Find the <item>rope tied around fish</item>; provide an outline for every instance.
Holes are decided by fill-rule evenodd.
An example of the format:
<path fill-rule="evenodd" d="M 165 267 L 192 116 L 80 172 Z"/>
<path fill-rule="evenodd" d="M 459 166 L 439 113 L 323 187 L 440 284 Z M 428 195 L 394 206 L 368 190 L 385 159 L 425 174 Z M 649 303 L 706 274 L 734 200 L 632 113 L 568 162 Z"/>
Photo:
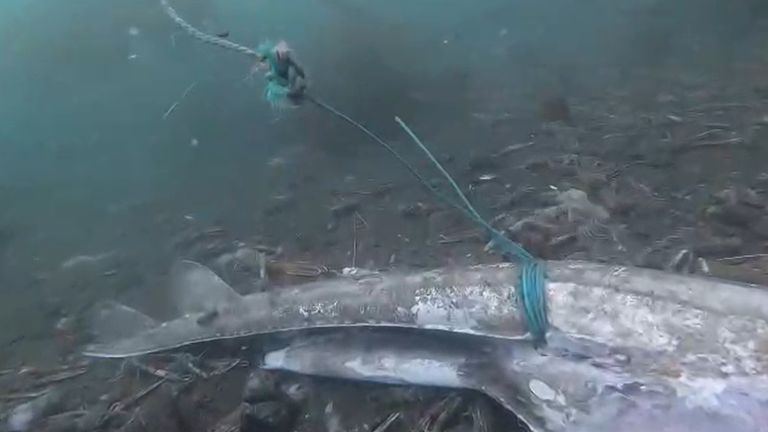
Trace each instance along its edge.
<path fill-rule="evenodd" d="M 255 50 L 220 37 L 202 32 L 181 18 L 166 0 L 159 0 L 166 14 L 183 30 L 195 39 L 257 59 L 265 72 L 266 85 L 263 96 L 272 107 L 298 106 L 305 100 L 356 128 L 385 149 L 401 164 L 435 197 L 461 213 L 471 221 L 482 227 L 490 238 L 490 246 L 498 251 L 505 261 L 519 261 L 521 268 L 516 293 L 531 338 L 536 346 L 545 344 L 549 323 L 546 296 L 546 275 L 544 264 L 538 260 L 521 245 L 512 241 L 486 221 L 476 210 L 453 178 L 412 130 L 397 116 L 395 120 L 448 182 L 456 197 L 452 197 L 439 189 L 421 175 L 416 168 L 399 154 L 392 146 L 366 127 L 322 100 L 310 94 L 307 90 L 305 72 L 293 58 L 292 53 L 285 42 L 274 43 L 267 41 L 260 44 Z"/>

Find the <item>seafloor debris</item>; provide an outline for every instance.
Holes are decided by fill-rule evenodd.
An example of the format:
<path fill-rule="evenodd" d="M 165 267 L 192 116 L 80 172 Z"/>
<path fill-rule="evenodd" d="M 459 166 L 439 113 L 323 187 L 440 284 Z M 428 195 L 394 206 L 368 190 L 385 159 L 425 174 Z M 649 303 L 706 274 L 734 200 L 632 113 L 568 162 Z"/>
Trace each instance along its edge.
<path fill-rule="evenodd" d="M 361 209 L 362 205 L 361 201 L 355 200 L 348 200 L 335 205 L 330 209 L 331 216 L 335 219 L 338 219 L 353 215 L 353 214 Z"/>
<path fill-rule="evenodd" d="M 413 204 L 403 204 L 398 207 L 398 213 L 405 218 L 422 218 L 427 217 L 437 209 L 435 207 L 421 202 L 417 202 Z"/>
<path fill-rule="evenodd" d="M 600 240 L 608 240 L 616 243 L 618 247 L 622 247 L 613 230 L 607 223 L 610 215 L 605 208 L 590 201 L 586 193 L 577 189 L 571 189 L 566 191 L 555 193 L 554 205 L 535 211 L 532 215 L 521 219 L 516 219 L 510 216 L 506 217 L 506 221 L 502 220 L 499 224 L 507 226 L 506 231 L 510 236 L 542 256 L 548 256 L 555 250 L 570 244 L 575 240 L 580 240 L 584 242 L 592 242 Z"/>
<path fill-rule="evenodd" d="M 266 271 L 270 279 L 278 279 L 282 276 L 291 276 L 305 278 L 316 278 L 330 273 L 330 270 L 326 266 L 304 262 L 271 261 L 266 263 Z"/>

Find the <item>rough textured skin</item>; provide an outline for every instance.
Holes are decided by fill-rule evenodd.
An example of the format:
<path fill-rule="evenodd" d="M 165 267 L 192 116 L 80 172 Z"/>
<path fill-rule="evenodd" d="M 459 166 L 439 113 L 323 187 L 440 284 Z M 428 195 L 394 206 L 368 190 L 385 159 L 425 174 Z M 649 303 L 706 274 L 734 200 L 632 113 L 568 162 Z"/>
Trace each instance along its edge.
<path fill-rule="evenodd" d="M 515 266 L 496 266 L 449 270 L 438 270 L 411 275 L 386 274 L 361 280 L 344 278 L 315 282 L 265 293 L 258 293 L 242 297 L 239 302 L 209 303 L 211 310 L 204 312 L 195 307 L 192 311 L 174 320 L 163 323 L 154 329 L 113 343 L 94 345 L 87 348 L 84 353 L 91 356 L 120 358 L 150 353 L 206 341 L 301 329 L 346 326 L 376 327 L 383 326 L 433 329 L 475 334 L 488 334 L 512 338 L 524 338 L 526 332 L 517 310 L 513 287 L 517 276 Z M 190 295 L 199 296 L 201 282 L 191 283 Z M 211 288 L 222 287 L 213 274 L 210 283 Z M 177 282 L 172 282 L 176 295 L 180 295 Z M 212 293 L 213 300 L 229 296 Z M 200 271 L 190 263 L 190 271 Z M 186 301 L 198 306 L 202 301 Z"/>
<path fill-rule="evenodd" d="M 340 278 L 242 297 L 237 302 L 211 303 L 209 312 L 194 311 L 136 336 L 111 343 L 88 347 L 85 354 L 100 357 L 126 357 L 175 348 L 199 342 L 300 329 L 331 327 L 399 327 L 428 329 L 517 340 L 526 339 L 527 333 L 518 308 L 514 285 L 518 276 L 516 265 L 500 264 L 456 269 L 442 269 L 414 274 L 387 273 L 363 280 Z M 760 287 L 717 280 L 671 274 L 650 270 L 577 262 L 549 262 L 547 291 L 551 321 L 554 329 L 619 349 L 630 351 L 635 348 L 657 351 L 662 362 L 656 368 L 660 374 L 680 375 L 686 369 L 693 373 L 710 373 L 712 368 L 719 368 L 721 373 L 755 375 L 765 373 L 768 366 L 768 291 Z M 210 286 L 222 289 L 212 272 L 206 270 L 211 276 Z M 202 272 L 199 265 L 187 262 L 190 271 Z M 195 283 L 194 295 L 200 295 L 200 283 Z M 229 297 L 218 292 L 212 298 Z"/>
<path fill-rule="evenodd" d="M 609 267 L 583 263 L 571 263 L 558 266 L 551 266 L 548 293 L 550 304 L 550 317 L 554 326 L 564 332 L 620 349 L 643 349 L 655 352 L 655 373 L 671 375 L 763 375 L 768 373 L 768 292 L 765 288 L 703 278 L 684 276 L 637 268 Z"/>

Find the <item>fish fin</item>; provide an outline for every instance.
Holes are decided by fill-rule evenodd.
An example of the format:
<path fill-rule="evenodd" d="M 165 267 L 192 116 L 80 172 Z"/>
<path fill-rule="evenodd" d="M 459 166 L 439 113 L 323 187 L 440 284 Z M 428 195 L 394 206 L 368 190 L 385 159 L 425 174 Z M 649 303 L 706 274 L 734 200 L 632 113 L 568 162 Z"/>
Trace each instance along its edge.
<path fill-rule="evenodd" d="M 156 327 L 158 324 L 155 320 L 140 312 L 130 307 L 120 303 L 112 301 L 104 301 L 99 303 L 95 306 L 91 320 L 92 331 L 97 341 L 102 342 L 112 342 L 133 336 L 149 330 Z"/>
<path fill-rule="evenodd" d="M 187 260 L 183 260 L 174 264 L 171 270 L 170 281 L 170 299 L 180 314 L 195 313 L 208 313 L 212 310 L 225 305 L 238 305 L 242 300 L 241 296 L 209 268 L 199 263 Z"/>

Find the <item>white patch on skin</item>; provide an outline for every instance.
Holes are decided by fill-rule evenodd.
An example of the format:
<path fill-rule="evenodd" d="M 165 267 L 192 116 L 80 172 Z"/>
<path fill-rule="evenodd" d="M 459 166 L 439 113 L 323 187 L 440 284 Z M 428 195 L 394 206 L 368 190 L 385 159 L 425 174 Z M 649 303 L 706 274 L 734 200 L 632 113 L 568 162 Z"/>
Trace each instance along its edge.
<path fill-rule="evenodd" d="M 542 401 L 553 402 L 561 406 L 567 406 L 565 396 L 551 387 L 546 383 L 537 379 L 532 379 L 529 383 L 529 389 L 533 395 L 534 395 Z"/>
<path fill-rule="evenodd" d="M 286 360 L 288 348 L 278 350 L 267 353 L 264 358 L 264 363 L 262 367 L 265 369 L 281 369 L 285 368 L 286 364 Z"/>
<path fill-rule="evenodd" d="M 681 377 L 680 382 L 684 384 L 678 387 L 677 391 L 678 395 L 686 398 L 689 406 L 699 406 L 705 408 L 711 407 L 716 408 L 720 405 L 719 395 L 726 389 L 727 385 L 726 381 L 722 379 L 704 378 L 697 378 L 693 379 L 688 377 Z"/>
<path fill-rule="evenodd" d="M 534 395 L 538 398 L 545 401 L 550 401 L 554 400 L 556 396 L 556 392 L 548 385 L 542 381 L 534 379 L 529 382 L 529 388 Z"/>
<path fill-rule="evenodd" d="M 34 413 L 30 404 L 25 404 L 16 408 L 9 417 L 7 423 L 9 430 L 14 431 L 25 431 L 30 430 L 32 424 L 35 419 Z"/>
<path fill-rule="evenodd" d="M 441 325 L 450 321 L 450 312 L 442 306 L 429 303 L 416 303 L 411 309 L 411 313 L 416 317 L 416 324 L 420 326 L 433 325 Z"/>
<path fill-rule="evenodd" d="M 464 387 L 457 369 L 452 365 L 429 359 L 413 359 L 402 361 L 392 357 L 381 357 L 375 362 L 368 362 L 359 357 L 344 363 L 344 366 L 352 370 L 359 375 L 387 382 L 429 386 L 450 387 Z"/>
<path fill-rule="evenodd" d="M 652 299 L 634 294 L 618 292 L 600 287 L 585 288 L 573 283 L 549 282 L 548 293 L 551 301 L 550 314 L 552 322 L 556 327 L 612 344 L 620 341 L 625 345 L 673 350 L 678 343 L 668 332 L 654 307 Z M 685 317 L 692 312 L 700 312 L 689 309 L 685 310 L 679 305 L 671 305 L 669 312 L 676 307 L 679 314 L 676 318 L 686 321 L 694 322 L 700 325 L 701 318 Z"/>
<path fill-rule="evenodd" d="M 304 318 L 309 318 L 313 316 L 320 316 L 326 318 L 333 318 L 339 316 L 339 301 L 319 301 L 306 306 L 299 306 L 298 311 Z"/>
<path fill-rule="evenodd" d="M 498 287 L 491 287 L 480 285 L 459 286 L 441 285 L 439 281 L 434 285 L 423 286 L 415 291 L 415 303 L 409 311 L 415 316 L 416 324 L 421 326 L 432 325 L 447 325 L 454 328 L 467 329 L 477 329 L 479 319 L 495 319 L 509 313 L 512 309 L 512 301 L 508 295 L 504 295 Z"/>
<path fill-rule="evenodd" d="M 700 374 L 717 364 L 725 374 L 763 374 L 768 372 L 768 323 L 765 319 L 720 313 L 715 310 L 697 308 L 690 304 L 672 299 L 628 291 L 624 292 L 607 286 L 587 286 L 564 282 L 549 282 L 548 287 L 550 318 L 554 327 L 564 330 L 573 335 L 586 337 L 613 346 L 623 346 L 664 351 L 677 360 L 673 362 L 694 374 Z"/>

